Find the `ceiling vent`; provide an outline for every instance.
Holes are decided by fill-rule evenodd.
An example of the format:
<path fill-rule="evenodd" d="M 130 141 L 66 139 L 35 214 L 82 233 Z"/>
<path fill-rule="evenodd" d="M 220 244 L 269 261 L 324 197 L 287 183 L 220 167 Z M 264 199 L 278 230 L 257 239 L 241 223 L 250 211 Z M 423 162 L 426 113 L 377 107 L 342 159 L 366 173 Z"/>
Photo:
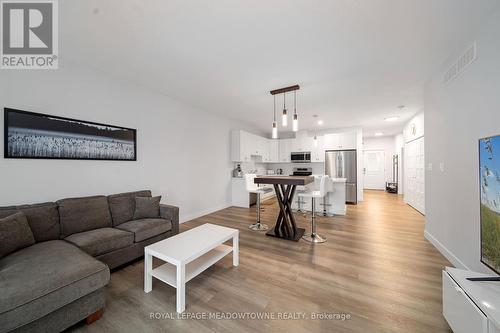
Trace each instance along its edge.
<path fill-rule="evenodd" d="M 451 81 L 457 77 L 460 73 L 464 71 L 466 67 L 476 60 L 477 55 L 476 48 L 476 43 L 473 43 L 467 50 L 467 51 L 460 56 L 453 64 L 448 71 L 444 74 L 444 82 L 445 84 Z"/>

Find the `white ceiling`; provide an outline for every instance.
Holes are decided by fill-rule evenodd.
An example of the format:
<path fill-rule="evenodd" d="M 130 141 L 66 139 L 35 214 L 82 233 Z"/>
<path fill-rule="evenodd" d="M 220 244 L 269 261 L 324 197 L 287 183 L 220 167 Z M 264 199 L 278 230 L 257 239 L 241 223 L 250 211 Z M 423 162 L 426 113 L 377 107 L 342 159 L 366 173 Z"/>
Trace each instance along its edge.
<path fill-rule="evenodd" d="M 61 62 L 66 57 L 82 65 L 92 67 L 121 79 L 135 83 L 211 112 L 242 120 L 270 133 L 273 100 L 269 90 L 298 83 L 302 86 L 297 97 L 301 128 L 314 128 L 312 114 L 318 114 L 328 128 L 362 126 L 368 136 L 380 130 L 389 135 L 397 133 L 411 116 L 422 109 L 423 83 L 450 54 L 469 38 L 485 15 L 500 3 L 496 0 L 402 0 L 244 1 L 230 0 L 204 1 L 180 0 L 176 1 L 156 0 L 138 1 L 110 0 L 60 1 Z M 399 114 L 399 121 L 388 123 L 382 118 Z M 279 114 L 282 104 L 281 96 L 277 101 Z M 397 105 L 407 105 L 400 111 Z"/>

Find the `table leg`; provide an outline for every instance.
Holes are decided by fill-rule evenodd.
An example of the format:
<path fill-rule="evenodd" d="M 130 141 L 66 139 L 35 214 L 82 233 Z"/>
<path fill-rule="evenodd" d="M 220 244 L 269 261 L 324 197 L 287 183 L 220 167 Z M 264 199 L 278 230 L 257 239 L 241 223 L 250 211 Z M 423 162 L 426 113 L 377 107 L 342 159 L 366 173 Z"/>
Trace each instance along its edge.
<path fill-rule="evenodd" d="M 297 228 L 291 207 L 292 202 L 296 187 L 295 185 L 283 186 L 285 185 L 274 185 L 278 203 L 280 208 L 280 212 L 275 227 L 267 232 L 266 235 L 290 240 L 298 241 L 302 236 L 305 230 L 301 228 Z"/>
<path fill-rule="evenodd" d="M 144 261 L 144 290 L 147 294 L 148 293 L 152 290 L 152 277 L 151 273 L 152 269 L 152 255 L 151 255 L 146 252 L 145 254 Z"/>
<path fill-rule="evenodd" d="M 233 238 L 232 243 L 233 241 L 233 266 L 238 266 L 239 264 L 239 231 L 238 231 L 234 234 Z"/>
<path fill-rule="evenodd" d="M 177 264 L 176 275 L 176 312 L 181 313 L 185 311 L 185 265 L 183 264 L 179 264 L 178 266 Z"/>

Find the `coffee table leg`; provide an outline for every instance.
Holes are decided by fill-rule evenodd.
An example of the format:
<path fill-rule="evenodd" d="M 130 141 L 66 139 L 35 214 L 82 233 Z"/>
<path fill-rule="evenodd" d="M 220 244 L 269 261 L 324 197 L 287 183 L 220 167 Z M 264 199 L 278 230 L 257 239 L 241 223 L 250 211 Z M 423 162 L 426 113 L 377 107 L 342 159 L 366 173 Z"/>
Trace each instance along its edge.
<path fill-rule="evenodd" d="M 233 266 L 238 266 L 239 264 L 239 231 L 235 233 L 235 234 L 233 237 Z"/>
<path fill-rule="evenodd" d="M 185 265 L 180 263 L 177 267 L 176 274 L 177 275 L 176 282 L 177 289 L 176 292 L 177 292 L 176 296 L 176 302 L 177 312 L 180 313 L 184 312 L 185 308 Z"/>
<path fill-rule="evenodd" d="M 144 262 L 144 290 L 147 294 L 148 293 L 152 290 L 152 277 L 151 273 L 152 269 L 152 257 L 149 253 L 145 253 Z"/>

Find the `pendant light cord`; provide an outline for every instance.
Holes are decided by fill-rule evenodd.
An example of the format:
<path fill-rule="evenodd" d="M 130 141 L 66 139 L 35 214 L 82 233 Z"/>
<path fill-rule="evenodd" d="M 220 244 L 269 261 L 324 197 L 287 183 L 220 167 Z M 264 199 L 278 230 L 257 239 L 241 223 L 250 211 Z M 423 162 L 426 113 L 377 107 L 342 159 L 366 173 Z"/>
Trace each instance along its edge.
<path fill-rule="evenodd" d="M 273 118 L 273 122 L 276 122 L 276 97 L 274 94 L 273 98 L 274 96 L 274 107 Z"/>
<path fill-rule="evenodd" d="M 294 91 L 294 115 L 296 115 L 296 91 Z"/>

